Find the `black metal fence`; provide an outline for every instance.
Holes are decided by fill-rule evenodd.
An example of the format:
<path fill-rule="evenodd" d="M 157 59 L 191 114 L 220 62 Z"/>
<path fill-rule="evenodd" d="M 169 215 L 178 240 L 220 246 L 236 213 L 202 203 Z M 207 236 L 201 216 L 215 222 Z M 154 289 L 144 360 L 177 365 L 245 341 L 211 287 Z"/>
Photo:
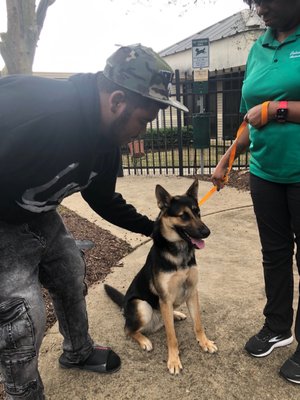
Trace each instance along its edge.
<path fill-rule="evenodd" d="M 181 76 L 177 69 L 175 75 L 175 92 L 171 95 L 185 104 L 189 109 L 189 113 L 185 114 L 172 108 L 160 112 L 159 116 L 150 126 L 146 133 L 122 148 L 122 174 L 167 175 L 178 175 L 211 174 L 221 157 L 232 143 L 243 117 L 239 112 L 241 93 L 241 88 L 244 75 L 244 71 L 240 69 L 209 72 L 207 81 L 195 81 L 193 76 Z M 248 168 L 248 154 L 244 154 L 235 161 L 234 168 Z"/>

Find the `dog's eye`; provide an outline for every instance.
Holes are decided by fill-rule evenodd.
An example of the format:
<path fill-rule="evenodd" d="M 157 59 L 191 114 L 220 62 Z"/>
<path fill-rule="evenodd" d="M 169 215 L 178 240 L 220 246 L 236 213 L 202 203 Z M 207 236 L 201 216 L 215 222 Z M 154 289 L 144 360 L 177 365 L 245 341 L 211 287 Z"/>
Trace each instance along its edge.
<path fill-rule="evenodd" d="M 190 218 L 189 214 L 185 212 L 181 215 L 180 214 L 180 218 L 184 221 L 188 221 Z"/>

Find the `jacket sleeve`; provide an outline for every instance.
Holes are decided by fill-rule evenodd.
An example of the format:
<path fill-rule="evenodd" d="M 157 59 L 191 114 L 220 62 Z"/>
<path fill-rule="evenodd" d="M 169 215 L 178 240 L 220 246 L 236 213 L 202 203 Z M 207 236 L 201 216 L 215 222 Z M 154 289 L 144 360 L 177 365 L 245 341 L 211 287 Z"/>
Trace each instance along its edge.
<path fill-rule="evenodd" d="M 130 204 L 127 204 L 121 194 L 115 192 L 116 179 L 119 161 L 119 154 L 118 159 L 114 164 L 112 170 L 100 175 L 94 178 L 91 184 L 81 192 L 82 196 L 92 209 L 103 218 L 111 223 L 120 227 L 136 233 L 140 233 L 149 236 L 152 234 L 154 222 L 150 220 L 147 216 L 138 213 L 134 206 Z"/>

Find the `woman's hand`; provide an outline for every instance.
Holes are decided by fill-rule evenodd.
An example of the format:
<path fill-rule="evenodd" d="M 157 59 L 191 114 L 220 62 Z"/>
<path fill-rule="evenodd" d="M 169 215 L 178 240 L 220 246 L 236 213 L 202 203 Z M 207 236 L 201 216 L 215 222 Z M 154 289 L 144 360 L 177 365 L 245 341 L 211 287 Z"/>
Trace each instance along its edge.
<path fill-rule="evenodd" d="M 257 129 L 261 128 L 263 125 L 262 126 L 261 115 L 262 105 L 260 104 L 251 108 L 244 117 L 244 120 L 252 126 Z"/>
<path fill-rule="evenodd" d="M 250 143 L 248 126 L 246 124 L 238 139 L 236 139 L 219 161 L 211 178 L 212 182 L 217 188 L 219 190 L 223 188 L 227 182 L 227 173 L 229 166 L 229 162 L 230 156 L 234 146 L 236 146 L 236 150 L 235 157 L 236 158 L 241 154 L 245 152 L 249 146 Z"/>
<path fill-rule="evenodd" d="M 226 179 L 225 178 L 227 171 L 228 168 L 220 163 L 216 166 L 216 168 L 214 172 L 211 177 L 211 180 L 214 186 L 216 186 L 218 191 L 224 187 L 226 183 Z"/>

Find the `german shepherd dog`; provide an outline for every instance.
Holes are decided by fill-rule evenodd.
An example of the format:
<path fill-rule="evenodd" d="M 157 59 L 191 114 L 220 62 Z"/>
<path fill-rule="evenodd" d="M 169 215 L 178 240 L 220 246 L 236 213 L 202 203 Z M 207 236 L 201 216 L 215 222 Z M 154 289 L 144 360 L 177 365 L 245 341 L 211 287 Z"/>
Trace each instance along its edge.
<path fill-rule="evenodd" d="M 215 353 L 217 349 L 215 343 L 207 338 L 201 323 L 200 312 L 197 289 L 198 275 L 195 257 L 195 249 L 201 249 L 205 246 L 203 239 L 209 236 L 210 230 L 201 220 L 197 197 L 198 189 L 198 183 L 196 179 L 185 194 L 173 197 L 161 186 L 157 184 L 155 192 L 160 212 L 154 224 L 153 236 L 153 243 L 145 264 L 134 278 L 125 295 L 108 285 L 104 285 L 108 296 L 123 309 L 125 320 L 125 333 L 135 339 L 144 350 L 151 351 L 153 347 L 151 341 L 143 334 L 154 332 L 164 325 L 166 332 L 168 351 L 167 367 L 171 374 L 178 374 L 182 368 L 174 325 L 174 320 L 184 320 L 186 316 L 175 309 L 186 302 L 190 314 L 193 321 L 196 338 L 204 352 Z"/>

